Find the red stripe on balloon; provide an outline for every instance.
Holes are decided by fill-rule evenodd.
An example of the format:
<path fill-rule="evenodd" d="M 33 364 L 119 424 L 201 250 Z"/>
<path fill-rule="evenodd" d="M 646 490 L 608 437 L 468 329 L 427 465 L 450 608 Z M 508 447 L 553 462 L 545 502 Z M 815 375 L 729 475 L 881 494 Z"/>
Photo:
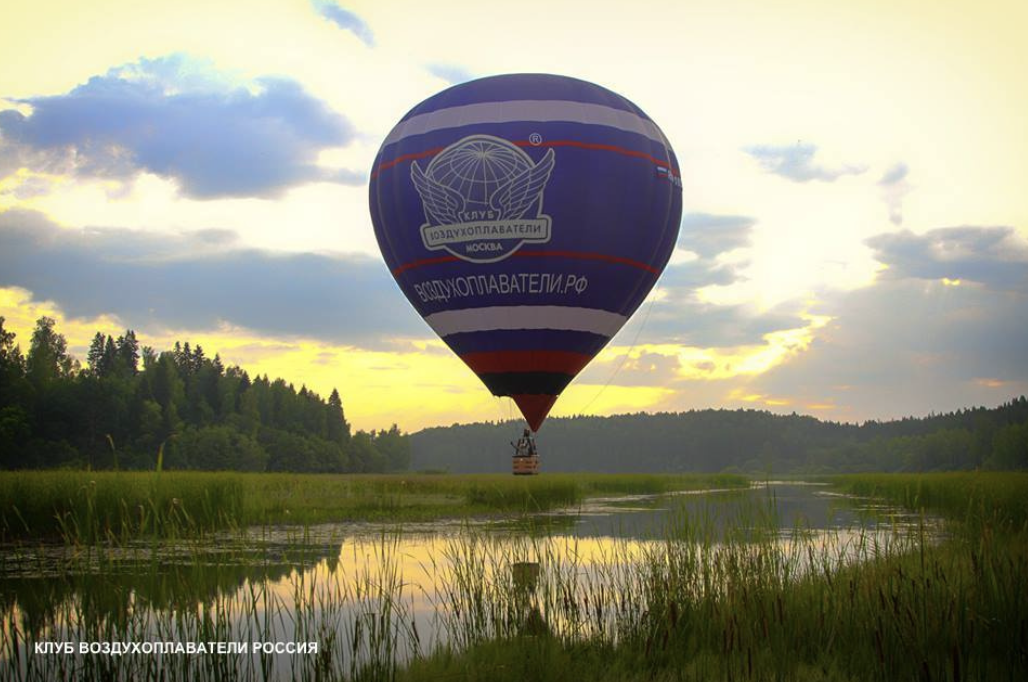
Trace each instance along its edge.
<path fill-rule="evenodd" d="M 559 140 L 555 141 L 542 141 L 535 143 L 528 141 L 513 141 L 512 143 L 519 147 L 573 147 L 592 150 L 607 151 L 627 156 L 648 160 L 663 168 L 667 168 L 673 176 L 679 177 L 679 171 L 671 166 L 668 160 L 662 160 L 644 152 L 637 151 L 614 145 L 595 143 L 589 143 L 573 140 Z"/>
<path fill-rule="evenodd" d="M 422 152 L 406 154 L 389 161 L 381 164 L 372 172 L 371 177 L 375 178 L 381 171 L 385 170 L 405 161 L 410 161 L 436 155 L 444 149 L 444 147 L 437 147 Z"/>
<path fill-rule="evenodd" d="M 461 260 L 454 256 L 444 256 L 440 257 L 416 260 L 399 266 L 392 271 L 393 275 L 396 276 L 404 272 L 424 266 L 450 262 L 455 262 Z"/>
<path fill-rule="evenodd" d="M 537 432 L 557 399 L 557 395 L 533 394 L 516 394 L 511 397 L 518 406 L 533 432 Z"/>
<path fill-rule="evenodd" d="M 531 351 L 501 351 L 468 353 L 460 357 L 476 374 L 519 372 L 550 372 L 575 375 L 591 361 L 591 356 L 575 352 L 561 351 L 529 350 Z"/>
<path fill-rule="evenodd" d="M 661 274 L 659 269 L 639 261 L 623 257 L 595 253 L 566 251 L 551 251 L 521 250 L 511 255 L 512 257 L 523 258 L 541 257 L 564 258 L 588 260 L 598 260 L 611 263 L 626 265 L 644 270 L 657 275 Z M 462 260 L 453 255 L 410 261 L 391 270 L 394 276 L 423 266 L 454 262 L 458 262 Z"/>
<path fill-rule="evenodd" d="M 513 254 L 513 257 L 557 257 L 588 260 L 598 260 L 611 263 L 628 265 L 634 267 L 645 270 L 659 276 L 660 270 L 647 264 L 628 258 L 603 254 L 567 251 L 545 251 L 523 250 Z"/>
<path fill-rule="evenodd" d="M 646 153 L 614 145 L 595 143 L 590 143 L 574 140 L 557 140 L 555 141 L 543 141 L 536 143 L 529 141 L 513 141 L 512 144 L 521 147 L 572 147 L 591 150 L 611 152 L 630 157 L 645 159 L 662 168 L 666 168 L 673 177 L 680 177 L 679 170 L 670 165 L 669 160 L 663 160 Z M 383 171 L 405 161 L 415 160 L 435 155 L 442 151 L 444 147 L 437 147 L 421 152 L 402 155 L 394 159 L 382 163 L 372 171 L 371 177 L 375 178 Z"/>

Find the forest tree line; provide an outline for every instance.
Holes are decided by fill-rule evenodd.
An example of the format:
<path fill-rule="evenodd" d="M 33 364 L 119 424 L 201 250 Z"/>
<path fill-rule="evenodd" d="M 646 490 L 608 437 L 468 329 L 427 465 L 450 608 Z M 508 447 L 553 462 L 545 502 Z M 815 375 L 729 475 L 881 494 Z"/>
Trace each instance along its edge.
<path fill-rule="evenodd" d="M 66 339 L 57 331 L 54 319 L 44 316 L 37 321 L 26 353 L 0 317 L 0 469 L 71 467 L 102 469 L 154 469 L 160 457 L 163 469 L 319 472 L 381 472 L 407 469 L 410 461 L 409 439 L 395 424 L 388 430 L 352 433 L 337 389 L 326 400 L 304 386 L 297 390 L 283 379 L 270 380 L 266 375 L 253 377 L 238 366 L 224 366 L 218 354 L 210 358 L 201 346 L 177 342 L 173 349 L 160 352 L 139 343 L 132 329 L 117 337 L 96 332 L 84 365 L 68 353 Z"/>
<path fill-rule="evenodd" d="M 544 471 L 651 472 L 723 472 L 812 474 L 875 471 L 886 472 L 915 472 L 984 469 L 1007 470 L 1028 469 L 1028 401 L 1023 395 L 995 409 L 973 408 L 941 415 L 859 424 L 837 423 L 795 414 L 779 415 L 757 410 L 700 410 L 687 412 L 547 419 L 537 438 Z M 412 468 L 484 473 L 507 469 L 512 449 L 508 442 L 517 438 L 525 423 L 507 421 L 429 428 L 411 435 Z"/>

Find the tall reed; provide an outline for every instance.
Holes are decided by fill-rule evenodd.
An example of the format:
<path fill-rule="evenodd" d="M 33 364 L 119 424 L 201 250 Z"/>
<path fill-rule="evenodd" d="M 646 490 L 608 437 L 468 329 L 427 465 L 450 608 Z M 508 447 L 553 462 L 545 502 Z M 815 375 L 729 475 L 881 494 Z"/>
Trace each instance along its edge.
<path fill-rule="evenodd" d="M 576 505 L 588 497 L 609 492 L 632 493 L 747 485 L 745 478 L 701 475 L 681 476 L 589 475 L 552 474 L 525 479 L 506 475 L 464 475 L 452 476 L 402 475 L 262 474 L 228 472 L 95 472 L 62 470 L 0 472 L 0 540 L 55 538 L 81 544 L 146 536 L 175 537 L 249 525 L 284 523 L 301 525 L 346 520 L 412 521 L 483 514 L 529 513 Z"/>
<path fill-rule="evenodd" d="M 298 527 L 284 540 L 271 529 L 255 537 L 229 533 L 220 539 L 216 562 L 198 539 L 174 543 L 174 560 L 145 542 L 128 558 L 107 544 L 68 559 L 67 575 L 104 575 L 77 585 L 56 581 L 0 590 L 3 642 L 0 648 L 0 680 L 315 679 L 398 680 L 664 680 L 967 680 L 1024 679 L 1028 666 L 1028 541 L 1015 525 L 994 523 L 1017 513 L 1002 508 L 965 523 L 982 531 L 937 534 L 930 519 L 911 525 L 868 525 L 828 531 L 779 526 L 774 499 L 760 500 L 727 518 L 722 506 L 683 506 L 649 538 L 596 540 L 532 534 L 502 535 L 468 523 L 413 566 L 402 534 L 388 532 L 364 541 L 333 542 Z M 319 641 L 317 655 L 67 657 L 32 653 L 33 642 L 46 639 L 76 641 L 295 641 Z"/>

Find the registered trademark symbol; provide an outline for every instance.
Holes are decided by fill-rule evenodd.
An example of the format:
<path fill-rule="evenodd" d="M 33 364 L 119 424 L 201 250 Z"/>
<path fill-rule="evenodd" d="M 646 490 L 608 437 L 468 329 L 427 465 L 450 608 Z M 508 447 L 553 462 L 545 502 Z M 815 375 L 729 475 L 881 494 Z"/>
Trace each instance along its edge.
<path fill-rule="evenodd" d="M 540 133 L 531 133 L 528 138 L 530 143 L 534 146 L 538 146 L 542 144 L 543 139 Z"/>

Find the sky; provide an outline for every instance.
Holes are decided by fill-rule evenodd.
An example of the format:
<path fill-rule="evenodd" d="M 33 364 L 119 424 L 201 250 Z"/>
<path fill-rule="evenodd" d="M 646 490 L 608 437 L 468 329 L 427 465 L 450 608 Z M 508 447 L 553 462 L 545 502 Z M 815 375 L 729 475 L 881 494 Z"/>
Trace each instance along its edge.
<path fill-rule="evenodd" d="M 408 305 L 381 260 L 367 208 L 368 171 L 383 139 L 410 107 L 452 84 L 508 72 L 551 72 L 590 80 L 630 98 L 662 128 L 680 160 L 685 208 L 677 250 L 649 300 L 563 394 L 552 415 L 749 407 L 847 422 L 917 416 L 975 405 L 995 406 L 1028 390 L 1028 70 L 1028 3 L 1010 2 L 643 1 L 443 2 L 267 0 L 38 2 L 0 7 L 0 312 L 24 349 L 38 316 L 55 317 L 72 353 L 83 359 L 92 335 L 134 329 L 142 343 L 162 351 L 185 339 L 251 372 L 287 379 L 326 395 L 338 387 L 349 421 L 361 429 L 426 427 L 515 416 L 510 401 L 493 397 Z"/>

